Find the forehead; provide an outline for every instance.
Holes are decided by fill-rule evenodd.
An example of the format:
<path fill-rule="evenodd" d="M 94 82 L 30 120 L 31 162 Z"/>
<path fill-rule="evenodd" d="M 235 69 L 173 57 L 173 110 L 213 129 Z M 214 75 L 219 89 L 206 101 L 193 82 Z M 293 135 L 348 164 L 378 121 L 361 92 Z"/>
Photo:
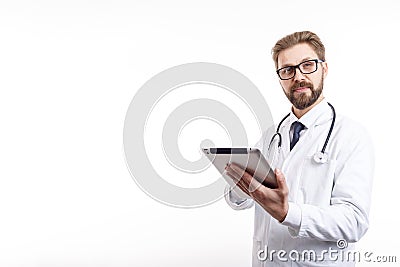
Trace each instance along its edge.
<path fill-rule="evenodd" d="M 278 58 L 278 68 L 281 67 L 291 65 L 296 65 L 307 59 L 314 59 L 318 58 L 317 54 L 314 51 L 311 47 L 311 46 L 305 43 L 301 43 L 280 52 Z"/>

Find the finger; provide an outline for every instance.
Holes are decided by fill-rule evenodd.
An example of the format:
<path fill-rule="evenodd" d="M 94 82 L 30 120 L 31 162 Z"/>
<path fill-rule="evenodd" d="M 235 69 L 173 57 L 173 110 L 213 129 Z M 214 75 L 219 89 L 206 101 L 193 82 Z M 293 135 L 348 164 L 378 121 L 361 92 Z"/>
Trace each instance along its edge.
<path fill-rule="evenodd" d="M 250 196 L 250 192 L 247 189 L 243 184 L 239 182 L 235 176 L 230 173 L 226 172 L 226 176 L 227 175 L 232 178 L 235 182 L 235 186 L 239 187 L 240 189 L 248 195 Z"/>
<path fill-rule="evenodd" d="M 242 169 L 239 166 L 231 164 L 232 165 L 229 165 L 225 168 L 227 172 L 231 174 L 234 177 L 236 184 L 242 184 L 247 190 L 249 186 L 249 184 L 247 181 L 248 179 L 248 174 Z"/>
<path fill-rule="evenodd" d="M 228 169 L 229 168 L 239 175 L 240 176 L 242 177 L 243 176 L 246 174 L 246 171 L 242 168 L 236 164 L 234 163 L 232 163 L 228 165 Z"/>
<path fill-rule="evenodd" d="M 286 180 L 283 174 L 280 169 L 275 169 L 275 174 L 277 181 L 278 188 L 283 191 L 287 191 L 288 189 L 286 182 Z"/>
<path fill-rule="evenodd" d="M 256 178 L 251 176 L 251 178 L 249 186 L 249 191 L 253 193 L 255 193 L 260 190 L 262 190 L 266 187 L 262 185 Z"/>
<path fill-rule="evenodd" d="M 243 173 L 241 181 L 243 181 L 244 184 L 247 189 L 248 187 L 248 191 L 251 193 L 253 193 L 260 188 L 261 188 L 262 184 L 259 182 L 251 175 L 247 172 L 242 169 L 238 166 L 234 164 L 231 164 L 231 168 L 237 173 Z"/>
<path fill-rule="evenodd" d="M 252 177 L 243 169 L 237 165 L 233 163 L 229 165 L 228 166 L 228 170 L 232 172 L 237 176 L 239 176 L 242 181 L 243 184 L 248 188 L 249 185 Z"/>
<path fill-rule="evenodd" d="M 238 183 L 235 185 L 241 189 L 239 190 L 241 190 L 246 193 L 249 197 L 251 197 L 251 193 L 249 192 L 248 188 L 246 188 L 242 183 Z"/>
<path fill-rule="evenodd" d="M 228 166 L 225 169 L 224 173 L 226 174 L 233 179 L 235 183 L 239 182 L 239 181 L 241 178 L 242 177 L 238 175 L 233 169 Z"/>
<path fill-rule="evenodd" d="M 224 173 L 230 177 L 233 180 L 234 184 L 235 185 L 236 185 L 247 191 L 247 187 L 245 183 L 243 181 L 241 176 L 231 168 L 230 167 L 226 167 Z"/>
<path fill-rule="evenodd" d="M 246 193 L 250 196 L 250 193 L 248 188 L 249 186 L 249 184 L 244 181 L 244 177 L 240 175 L 245 175 L 245 171 L 238 166 L 233 164 L 229 164 L 231 165 L 227 165 L 225 169 L 225 173 L 234 180 L 235 184 L 236 185 Z"/>

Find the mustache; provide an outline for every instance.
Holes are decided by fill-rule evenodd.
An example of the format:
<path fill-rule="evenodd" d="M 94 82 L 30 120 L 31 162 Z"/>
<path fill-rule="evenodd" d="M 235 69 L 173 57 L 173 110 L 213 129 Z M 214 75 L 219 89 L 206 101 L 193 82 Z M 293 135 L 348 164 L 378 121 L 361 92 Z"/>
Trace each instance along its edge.
<path fill-rule="evenodd" d="M 304 81 L 299 83 L 298 83 L 291 87 L 291 90 L 292 92 L 301 87 L 307 87 L 311 89 L 312 92 L 313 90 L 313 85 L 310 83 L 308 83 Z"/>

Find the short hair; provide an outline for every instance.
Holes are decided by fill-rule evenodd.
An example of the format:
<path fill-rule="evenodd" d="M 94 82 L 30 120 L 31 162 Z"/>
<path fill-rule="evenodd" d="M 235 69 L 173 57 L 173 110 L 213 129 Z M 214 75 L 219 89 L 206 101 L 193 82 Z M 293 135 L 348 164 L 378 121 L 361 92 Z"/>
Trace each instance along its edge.
<path fill-rule="evenodd" d="M 298 44 L 305 43 L 311 46 L 314 51 L 321 60 L 325 60 L 325 48 L 319 37 L 315 33 L 308 31 L 303 31 L 301 32 L 296 32 L 286 36 L 279 40 L 272 49 L 272 57 L 275 63 L 276 69 L 278 66 L 278 57 L 280 53 L 284 50 L 292 47 Z"/>

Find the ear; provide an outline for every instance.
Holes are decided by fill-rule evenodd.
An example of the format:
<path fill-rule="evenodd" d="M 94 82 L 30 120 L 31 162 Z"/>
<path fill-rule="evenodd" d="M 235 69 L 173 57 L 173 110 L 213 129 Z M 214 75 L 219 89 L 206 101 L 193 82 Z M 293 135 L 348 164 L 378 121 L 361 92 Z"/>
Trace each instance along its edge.
<path fill-rule="evenodd" d="M 325 79 L 328 73 L 328 66 L 327 62 L 323 62 L 322 64 L 323 70 L 324 79 Z"/>

